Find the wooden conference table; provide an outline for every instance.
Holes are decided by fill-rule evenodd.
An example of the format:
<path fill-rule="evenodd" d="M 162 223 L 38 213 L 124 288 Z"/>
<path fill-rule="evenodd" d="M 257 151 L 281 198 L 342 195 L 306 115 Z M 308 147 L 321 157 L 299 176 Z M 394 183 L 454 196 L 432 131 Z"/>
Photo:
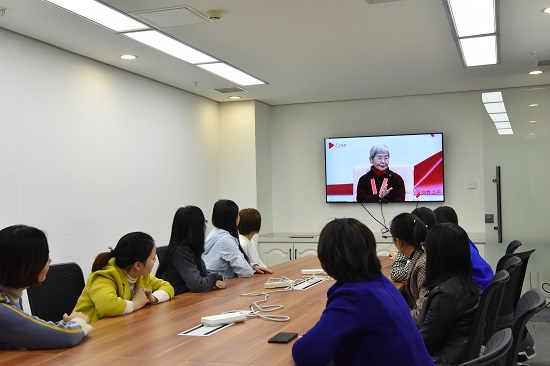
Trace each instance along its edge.
<path fill-rule="evenodd" d="M 161 304 L 148 306 L 133 313 L 118 317 L 103 319 L 93 323 L 94 331 L 79 344 L 72 348 L 51 350 L 0 351 L 0 365 L 107 365 L 111 366 L 126 365 L 185 365 L 189 366 L 210 365 L 293 365 L 291 350 L 294 340 L 287 344 L 275 344 L 266 342 L 269 338 L 281 331 L 303 334 L 317 322 L 326 305 L 326 291 L 335 282 L 329 279 L 306 290 L 270 293 L 267 302 L 261 305 L 282 304 L 284 309 L 263 315 L 277 314 L 290 316 L 290 320 L 286 322 L 277 322 L 254 318 L 235 324 L 207 337 L 181 336 L 177 334 L 200 324 L 201 317 L 238 309 L 248 309 L 253 301 L 261 300 L 264 296 L 242 297 L 244 293 L 267 291 L 263 286 L 269 277 L 285 276 L 291 279 L 302 278 L 301 269 L 321 267 L 316 256 L 307 256 L 272 267 L 275 273 L 271 275 L 256 275 L 252 278 L 240 278 L 227 281 L 227 289 L 203 293 L 187 293 Z M 384 274 L 389 277 L 392 264 L 387 257 L 380 257 Z M 403 283 L 395 283 L 399 289 Z"/>

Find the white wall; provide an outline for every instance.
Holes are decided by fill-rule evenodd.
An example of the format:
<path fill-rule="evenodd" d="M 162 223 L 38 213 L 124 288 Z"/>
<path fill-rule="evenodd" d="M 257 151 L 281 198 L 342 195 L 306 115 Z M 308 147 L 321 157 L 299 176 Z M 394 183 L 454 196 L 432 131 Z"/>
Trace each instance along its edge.
<path fill-rule="evenodd" d="M 446 199 L 445 204 L 455 208 L 459 216 L 461 225 L 469 232 L 483 233 L 485 229 L 484 219 L 483 162 L 482 110 L 471 106 L 481 106 L 478 92 L 419 96 L 294 105 L 271 107 L 270 123 L 271 127 L 272 170 L 273 182 L 273 232 L 319 232 L 326 223 L 336 217 L 355 217 L 366 223 L 374 231 L 379 231 L 382 227 L 372 219 L 359 204 L 325 204 L 324 148 L 323 139 L 327 137 L 338 137 L 358 135 L 373 135 L 440 132 L 444 132 Z M 400 212 L 410 212 L 416 206 L 412 203 L 383 204 L 383 217 L 378 204 L 365 205 L 374 216 L 388 225 L 392 218 Z M 477 189 L 466 189 L 467 181 L 476 181 Z M 442 204 L 436 203 L 419 204 L 433 209 Z"/>
<path fill-rule="evenodd" d="M 0 228 L 19 223 L 35 226 L 47 232 L 53 262 L 77 261 L 87 275 L 95 255 L 115 244 L 121 236 L 132 231 L 145 231 L 154 237 L 159 245 L 167 245 L 174 212 L 178 207 L 191 204 L 201 207 L 209 218 L 212 205 L 220 196 L 219 119 L 218 103 L 61 50 L 40 42 L 0 29 L 0 68 L 3 72 L 0 87 Z"/>

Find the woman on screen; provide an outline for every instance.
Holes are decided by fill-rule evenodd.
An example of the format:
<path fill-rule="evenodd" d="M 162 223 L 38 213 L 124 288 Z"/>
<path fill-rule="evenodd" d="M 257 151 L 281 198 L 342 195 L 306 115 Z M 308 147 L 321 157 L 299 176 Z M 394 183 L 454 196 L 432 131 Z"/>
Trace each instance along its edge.
<path fill-rule="evenodd" d="M 390 225 L 390 231 L 394 245 L 398 251 L 408 257 L 410 261 L 406 283 L 406 293 L 413 318 L 417 317 L 421 310 L 423 302 L 427 292 L 423 285 L 425 277 L 425 254 L 422 248 L 422 244 L 427 234 L 427 226 L 417 217 L 409 213 L 401 213 L 394 218 Z"/>
<path fill-rule="evenodd" d="M 252 277 L 254 273 L 273 273 L 268 269 L 254 262 L 249 263 L 248 259 L 241 247 L 239 243 L 237 226 L 239 222 L 239 209 L 234 201 L 221 199 L 214 204 L 212 216 L 212 223 L 215 227 L 208 235 L 205 241 L 205 250 L 203 255 L 203 259 L 208 270 L 222 275 L 224 279 L 236 277 Z"/>
<path fill-rule="evenodd" d="M 468 236 L 464 230 L 457 225 L 448 223 L 435 225 L 428 233 L 424 245 L 426 256 L 426 277 L 424 285 L 429 291 L 429 295 L 424 303 L 422 311 L 416 321 L 418 327 L 429 352 L 437 363 L 456 365 L 460 363 L 462 354 L 466 346 L 475 315 L 480 295 L 480 290 L 472 280 L 472 275 Z"/>
<path fill-rule="evenodd" d="M 89 323 L 89 317 L 79 312 L 74 312 L 69 315 L 64 314 L 63 319 L 57 322 L 48 322 L 23 312 L 21 297 L 24 290 L 31 286 L 40 285 L 46 278 L 51 260 L 49 256 L 49 249 L 46 236 L 41 230 L 23 225 L 17 225 L 4 228 L 0 232 L 0 350 L 17 349 L 47 349 L 71 347 L 77 344 L 88 334 L 93 330 Z"/>
<path fill-rule="evenodd" d="M 381 266 L 376 254 L 376 242 L 370 229 L 355 219 L 334 219 L 324 227 L 319 238 L 318 255 L 322 268 L 337 281 L 328 291 L 327 305 L 317 324 L 294 343 L 292 350 L 293 358 L 297 366 L 312 365 L 326 365 L 333 361 L 335 365 L 375 365 L 400 366 L 435 365 L 428 353 L 417 328 L 409 313 L 409 309 L 403 297 L 391 281 L 381 273 Z"/>
<path fill-rule="evenodd" d="M 97 255 L 93 264 L 92 269 L 82 293 L 78 300 L 74 310 L 86 314 L 92 322 L 103 318 L 123 315 L 140 309 L 149 304 L 154 304 L 169 300 L 174 296 L 174 289 L 169 283 L 150 274 L 155 263 L 156 247 L 152 237 L 145 233 L 139 232 L 134 232 L 125 235 L 119 240 L 115 248 Z"/>
<path fill-rule="evenodd" d="M 405 186 L 402 177 L 389 169 L 389 159 L 390 155 L 388 147 L 383 144 L 378 144 L 373 146 L 370 150 L 369 160 L 372 165 L 371 170 L 361 177 L 358 182 L 356 200 L 358 202 L 375 202 L 379 203 L 396 202 L 403 202 L 405 199 Z"/>
<path fill-rule="evenodd" d="M 175 288 L 175 296 L 189 291 L 194 292 L 203 292 L 214 289 L 224 289 L 225 285 L 222 275 L 208 271 L 201 256 L 204 251 L 204 244 L 206 225 L 206 221 L 203 212 L 199 207 L 193 206 L 187 206 L 178 209 L 174 216 L 169 244 L 165 254 L 161 260 L 156 276 L 169 282 Z"/>

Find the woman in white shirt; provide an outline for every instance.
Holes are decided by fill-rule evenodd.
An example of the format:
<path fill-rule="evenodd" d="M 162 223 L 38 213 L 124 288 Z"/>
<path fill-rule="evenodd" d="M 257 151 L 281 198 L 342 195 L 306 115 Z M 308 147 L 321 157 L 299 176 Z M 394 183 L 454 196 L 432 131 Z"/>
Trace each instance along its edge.
<path fill-rule="evenodd" d="M 251 263 L 257 263 L 262 267 L 264 267 L 270 271 L 267 267 L 261 260 L 259 256 L 257 243 L 253 239 L 254 235 L 259 234 L 261 223 L 261 215 L 255 208 L 246 208 L 239 211 L 240 220 L 238 224 L 239 238 L 240 245 Z"/>

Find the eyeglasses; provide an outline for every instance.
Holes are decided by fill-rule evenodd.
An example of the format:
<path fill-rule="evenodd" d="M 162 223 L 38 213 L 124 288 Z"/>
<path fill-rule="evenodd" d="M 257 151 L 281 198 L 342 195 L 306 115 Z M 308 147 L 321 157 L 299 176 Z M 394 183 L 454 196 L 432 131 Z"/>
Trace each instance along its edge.
<path fill-rule="evenodd" d="M 389 161 L 389 157 L 390 156 L 386 155 L 383 156 L 377 155 L 372 159 L 378 161 L 378 162 L 385 161 Z"/>

